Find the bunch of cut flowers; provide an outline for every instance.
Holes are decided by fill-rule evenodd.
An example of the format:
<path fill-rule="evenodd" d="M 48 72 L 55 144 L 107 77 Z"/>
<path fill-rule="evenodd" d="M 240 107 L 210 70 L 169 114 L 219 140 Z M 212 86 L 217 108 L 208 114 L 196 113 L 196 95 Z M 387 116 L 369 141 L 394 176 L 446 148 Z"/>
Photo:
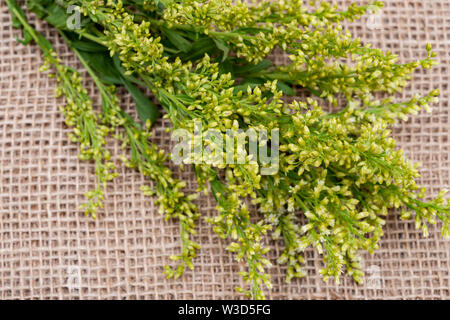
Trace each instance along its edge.
<path fill-rule="evenodd" d="M 419 176 L 418 165 L 407 160 L 392 137 L 388 127 L 423 110 L 430 112 L 439 95 L 437 90 L 402 101 L 394 101 L 394 95 L 404 89 L 417 68 L 429 69 L 437 63 L 431 45 L 425 46 L 426 58 L 400 64 L 397 55 L 363 44 L 343 28 L 342 22 L 357 20 L 366 13 L 384 7 L 382 2 L 372 1 L 363 6 L 351 5 L 343 10 L 325 1 L 284 0 L 280 1 L 182 0 L 28 0 L 20 7 L 15 0 L 6 0 L 15 27 L 24 29 L 24 45 L 33 42 L 41 48 L 45 63 L 41 69 L 57 79 L 56 95 L 66 97 L 61 109 L 68 127 L 74 128 L 68 138 L 80 146 L 79 159 L 95 164 L 96 187 L 86 194 L 86 201 L 81 210 L 95 219 L 104 202 L 106 185 L 118 175 L 106 143 L 109 137 L 119 140 L 124 150 L 120 158 L 124 165 L 149 178 L 149 184 L 141 187 L 143 194 L 156 197 L 161 212 L 168 219 L 176 219 L 180 225 L 181 251 L 165 269 L 167 276 L 177 278 L 193 267 L 200 244 L 195 241 L 196 223 L 202 216 L 194 202 L 199 193 L 212 194 L 217 204 L 215 216 L 205 217 L 220 237 L 229 241 L 228 249 L 247 267 L 241 274 L 247 287 L 236 289 L 254 299 L 263 299 L 265 291 L 272 287 L 267 270 L 273 262 L 268 259 L 267 237 L 283 242 L 283 250 L 276 263 L 287 265 L 286 281 L 305 276 L 303 268 L 305 250 L 313 246 L 323 258 L 323 268 L 319 271 L 325 281 L 333 277 L 337 283 L 344 272 L 362 283 L 361 251 L 372 253 L 378 249 L 387 215 L 400 212 L 400 219 L 412 219 L 427 237 L 429 225 L 440 224 L 443 237 L 449 237 L 450 206 L 443 189 L 434 199 L 426 201 L 426 190 L 415 183 Z M 101 108 L 95 108 L 78 71 L 62 63 L 50 42 L 28 22 L 24 9 L 53 26 L 82 64 L 97 88 L 101 98 Z M 184 132 L 188 138 L 182 148 L 168 156 L 149 139 L 154 125 L 161 114 L 170 121 L 173 134 Z M 180 166 L 192 165 L 199 187 L 195 195 L 184 191 L 186 183 L 175 178 L 169 168 L 171 159 L 177 158 Z M 118 87 L 125 87 L 134 100 L 138 119 L 124 111 L 116 94 Z M 270 60 L 275 51 L 287 55 L 287 63 L 276 65 Z M 309 99 L 291 98 L 299 89 L 308 91 Z M 158 107 L 143 93 L 149 90 L 158 102 Z M 323 106 L 334 105 L 330 112 Z"/>

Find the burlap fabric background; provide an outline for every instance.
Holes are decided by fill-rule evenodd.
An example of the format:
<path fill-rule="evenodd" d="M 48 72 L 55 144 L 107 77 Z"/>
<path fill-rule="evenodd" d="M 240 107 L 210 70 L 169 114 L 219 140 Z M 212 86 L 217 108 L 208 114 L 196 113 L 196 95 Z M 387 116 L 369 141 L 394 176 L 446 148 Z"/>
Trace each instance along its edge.
<path fill-rule="evenodd" d="M 155 208 L 153 199 L 144 197 L 138 188 L 147 181 L 139 175 L 121 167 L 119 177 L 109 186 L 105 208 L 94 222 L 76 209 L 84 200 L 84 193 L 93 187 L 93 165 L 76 160 L 78 147 L 66 139 L 67 128 L 57 107 L 60 102 L 53 97 L 55 81 L 37 71 L 43 60 L 37 46 L 23 46 L 14 39 L 22 33 L 12 28 L 7 8 L 3 0 L 0 6 L 0 297 L 4 299 L 28 298 L 53 299 L 57 298 L 98 299 L 196 299 L 243 298 L 233 290 L 242 282 L 237 272 L 245 268 L 224 250 L 228 242 L 221 241 L 204 221 L 200 222 L 198 240 L 203 247 L 195 261 L 195 270 L 186 272 L 181 279 L 166 281 L 162 267 L 170 261 L 168 257 L 179 249 L 178 224 L 164 221 Z M 381 48 L 400 54 L 402 62 L 423 57 L 425 44 L 430 41 L 438 53 L 440 65 L 431 71 L 415 73 L 414 81 L 402 97 L 438 87 L 441 91 L 441 101 L 432 114 L 421 114 L 408 122 L 395 126 L 395 136 L 410 158 L 423 163 L 421 183 L 428 188 L 430 195 L 449 185 L 450 153 L 449 129 L 450 0 L 389 0 L 382 12 L 382 29 L 371 30 L 367 25 L 367 17 L 348 26 L 353 33 Z M 284 283 L 284 268 L 274 264 L 271 271 L 274 288 L 267 297 L 277 299 L 383 299 L 450 298 L 450 242 L 441 238 L 437 227 L 432 227 L 430 238 L 424 239 L 411 222 L 402 222 L 394 212 L 387 223 L 380 250 L 372 256 L 365 255 L 366 285 L 359 286 L 345 276 L 340 285 L 324 283 L 318 273 L 322 259 L 312 251 L 307 252 L 307 277 L 288 284 Z M 33 19 L 38 29 L 51 39 L 64 61 L 77 67 L 76 60 L 49 26 Z M 154 142 L 167 147 L 169 136 L 163 132 L 167 124 L 161 123 L 155 129 Z M 202 197 L 198 203 L 204 216 L 214 214 L 214 199 Z M 274 262 L 280 251 L 280 245 L 272 242 Z M 130 98 L 122 93 L 124 107 L 132 108 Z M 181 174 L 190 181 L 194 181 L 189 171 Z M 120 154 L 119 146 L 111 145 L 115 153 Z M 189 189 L 195 190 L 195 182 L 189 182 Z M 95 97 L 92 83 L 86 83 Z M 338 1 L 343 7 L 349 1 Z"/>

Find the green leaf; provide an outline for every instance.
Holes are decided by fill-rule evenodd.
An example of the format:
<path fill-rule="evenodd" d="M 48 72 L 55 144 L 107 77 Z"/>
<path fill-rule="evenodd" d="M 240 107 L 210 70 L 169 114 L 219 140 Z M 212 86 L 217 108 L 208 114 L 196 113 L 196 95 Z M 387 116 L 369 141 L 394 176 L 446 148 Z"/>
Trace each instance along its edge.
<path fill-rule="evenodd" d="M 39 19 L 44 19 L 47 14 L 47 7 L 53 2 L 50 0 L 37 0 L 39 1 L 33 0 L 28 0 L 27 2 L 26 0 L 27 9 L 36 14 Z"/>
<path fill-rule="evenodd" d="M 114 65 L 116 69 L 121 75 L 122 77 L 127 78 L 126 74 L 125 76 L 125 71 L 121 65 L 121 62 L 119 57 L 117 54 L 112 57 Z"/>
<path fill-rule="evenodd" d="M 126 75 L 124 70 L 121 65 L 120 59 L 116 54 L 112 60 L 116 70 L 120 73 L 122 79 L 122 83 L 127 89 L 135 102 L 139 119 L 144 123 L 149 119 L 152 125 L 156 122 L 160 116 L 160 113 L 158 109 L 151 100 L 150 100 L 130 81 L 130 77 Z"/>
<path fill-rule="evenodd" d="M 131 95 L 136 104 L 137 111 L 139 119 L 145 124 L 149 119 L 152 125 L 154 124 L 160 116 L 160 113 L 156 106 L 135 86 L 130 82 L 123 78 L 123 83 Z"/>
<path fill-rule="evenodd" d="M 63 29 L 63 30 L 67 29 L 66 23 L 67 21 L 67 16 L 68 16 L 65 10 L 56 4 L 52 4 L 54 5 L 48 7 L 47 10 L 47 17 L 45 18 L 47 22 L 48 22 L 55 27 L 59 29 Z"/>
<path fill-rule="evenodd" d="M 227 45 L 226 42 L 221 39 L 213 39 L 218 49 L 220 49 L 223 53 L 223 55 L 222 62 L 226 60 L 230 51 L 230 49 Z"/>
<path fill-rule="evenodd" d="M 161 12 L 173 2 L 173 0 L 154 0 L 154 2 L 156 6 Z"/>
<path fill-rule="evenodd" d="M 223 74 L 231 73 L 233 77 L 234 75 L 234 66 L 227 58 L 227 60 L 219 64 L 219 71 L 222 75 Z"/>
<path fill-rule="evenodd" d="M 71 46 L 76 49 L 80 51 L 95 53 L 104 52 L 108 52 L 107 48 L 95 42 L 91 41 L 87 39 L 80 40 L 78 39 L 73 39 L 75 40 L 71 40 Z"/>
<path fill-rule="evenodd" d="M 256 87 L 260 86 L 264 83 L 262 80 L 254 79 L 250 79 L 248 80 L 242 84 L 234 87 L 234 93 L 238 93 L 238 92 L 242 91 L 246 92 L 249 86 L 252 90 L 253 89 Z"/>
<path fill-rule="evenodd" d="M 13 27 L 18 29 L 22 28 L 22 24 L 16 15 L 15 13 L 14 15 L 13 9 L 17 10 L 21 16 L 25 16 L 23 10 L 18 6 L 16 2 L 12 0 L 13 1 L 7 2 L 7 5 L 11 14 L 12 21 L 12 25 Z"/>
<path fill-rule="evenodd" d="M 78 51 L 88 63 L 96 72 L 99 78 L 104 82 L 108 84 L 112 84 L 119 85 L 123 84 L 122 76 L 119 71 L 115 68 L 114 63 L 112 59 L 107 52 L 102 53 L 96 52 Z"/>
<path fill-rule="evenodd" d="M 14 14 L 14 10 L 22 17 L 26 20 L 26 17 L 24 12 L 20 7 L 15 0 L 7 1 L 7 5 L 11 14 L 12 22 L 12 26 L 15 28 L 19 29 L 23 27 L 23 26 L 16 14 Z M 24 28 L 23 33 L 24 39 L 19 39 L 17 36 L 16 39 L 17 41 L 25 45 L 29 44 L 33 39 L 32 35 L 26 30 Z"/>
<path fill-rule="evenodd" d="M 191 104 L 196 101 L 195 100 L 195 99 L 189 96 L 185 95 L 175 95 L 176 99 L 186 104 Z"/>
<path fill-rule="evenodd" d="M 261 32 L 261 28 L 253 27 L 242 27 L 237 29 L 233 32 L 244 34 L 257 34 Z"/>
<path fill-rule="evenodd" d="M 162 27 L 162 29 L 163 33 L 167 36 L 168 40 L 178 49 L 185 53 L 189 52 L 192 48 L 192 47 L 191 43 L 178 33 L 165 27 Z"/>
<path fill-rule="evenodd" d="M 17 37 L 15 39 L 20 43 L 24 45 L 28 45 L 33 39 L 32 35 L 27 31 L 25 30 L 23 30 L 24 39 L 21 39 Z"/>

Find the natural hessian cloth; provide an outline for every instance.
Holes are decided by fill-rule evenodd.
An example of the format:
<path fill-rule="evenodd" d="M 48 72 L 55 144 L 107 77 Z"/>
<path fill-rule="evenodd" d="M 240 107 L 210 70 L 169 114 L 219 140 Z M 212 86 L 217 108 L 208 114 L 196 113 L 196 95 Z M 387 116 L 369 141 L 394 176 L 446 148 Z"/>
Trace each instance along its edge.
<path fill-rule="evenodd" d="M 228 299 L 243 298 L 233 288 L 244 284 L 237 273 L 245 267 L 234 261 L 233 256 L 225 250 L 228 242 L 220 240 L 205 222 L 200 222 L 197 239 L 202 245 L 193 271 L 188 271 L 179 279 L 166 280 L 162 267 L 170 262 L 169 256 L 179 251 L 179 232 L 176 222 L 165 222 L 159 214 L 152 198 L 144 197 L 139 188 L 147 181 L 138 174 L 120 167 L 118 177 L 108 188 L 105 205 L 96 222 L 85 216 L 77 208 L 84 200 L 84 193 L 92 188 L 94 180 L 93 165 L 77 160 L 78 146 L 70 142 L 66 135 L 69 131 L 57 106 L 63 102 L 54 98 L 55 81 L 37 70 L 43 61 L 40 51 L 35 45 L 23 46 L 14 39 L 22 33 L 13 29 L 6 3 L 0 1 L 0 299 L 30 298 L 133 299 Z M 421 114 L 394 127 L 394 136 L 411 160 L 423 162 L 420 184 L 429 188 L 429 195 L 449 186 L 450 154 L 449 130 L 450 16 L 450 0 L 389 0 L 377 20 L 367 16 L 347 26 L 352 33 L 377 47 L 399 54 L 402 62 L 425 57 L 425 43 L 430 42 L 438 54 L 440 65 L 432 70 L 417 72 L 403 97 L 437 88 L 441 90 L 441 101 L 432 114 Z M 365 285 L 357 285 L 349 277 L 343 277 L 341 284 L 324 283 L 318 273 L 321 266 L 321 257 L 311 250 L 307 251 L 306 278 L 294 280 L 289 285 L 284 282 L 285 268 L 274 263 L 282 247 L 279 243 L 269 243 L 273 248 L 271 259 L 275 265 L 270 269 L 274 288 L 267 296 L 274 299 L 402 299 L 450 298 L 450 242 L 440 238 L 438 227 L 431 227 L 429 239 L 424 239 L 413 223 L 400 221 L 398 214 L 393 211 L 388 219 L 380 249 L 372 256 L 364 254 Z M 76 59 L 51 28 L 33 18 L 32 23 L 52 41 L 65 63 L 79 67 Z M 162 122 L 156 125 L 153 140 L 161 146 L 170 146 L 170 137 L 164 130 L 168 123 Z M 215 211 L 214 199 L 202 196 L 198 202 L 202 215 L 213 215 Z M 192 172 L 179 173 L 188 183 L 188 188 L 194 192 L 196 185 Z M 129 96 L 121 91 L 122 105 L 129 110 L 133 108 Z M 98 101 L 92 82 L 86 82 L 92 96 Z M 117 144 L 111 144 L 113 153 L 118 155 L 122 152 Z M 345 7 L 350 1 L 338 1 L 339 6 Z M 276 55 L 277 61 L 286 58 Z M 376 22 L 375 28 L 369 21 Z"/>

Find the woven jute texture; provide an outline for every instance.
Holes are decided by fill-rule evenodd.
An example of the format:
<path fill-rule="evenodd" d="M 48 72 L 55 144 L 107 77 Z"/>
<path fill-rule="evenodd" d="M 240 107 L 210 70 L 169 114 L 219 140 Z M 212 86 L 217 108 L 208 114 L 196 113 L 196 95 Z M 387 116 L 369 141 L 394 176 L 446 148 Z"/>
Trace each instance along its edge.
<path fill-rule="evenodd" d="M 14 39 L 22 33 L 13 29 L 6 4 L 1 0 L 0 13 L 0 299 L 235 299 L 242 298 L 233 288 L 243 284 L 237 272 L 244 269 L 226 250 L 227 242 L 219 239 L 206 222 L 200 221 L 197 240 L 203 245 L 192 271 L 188 271 L 179 279 L 166 281 L 162 267 L 170 262 L 169 257 L 180 249 L 179 232 L 176 222 L 165 222 L 159 214 L 152 198 L 144 197 L 138 188 L 149 181 L 136 173 L 120 166 L 119 177 L 108 187 L 105 205 L 96 222 L 85 216 L 77 208 L 84 200 L 84 193 L 93 187 L 93 164 L 77 161 L 78 146 L 68 141 L 66 134 L 71 131 L 64 124 L 57 106 L 64 102 L 54 98 L 55 81 L 38 71 L 43 59 L 36 45 L 23 46 Z M 432 114 L 421 114 L 394 127 L 394 135 L 410 159 L 422 162 L 420 183 L 428 188 L 430 197 L 449 185 L 450 153 L 449 128 L 450 0 L 389 0 L 377 20 L 367 16 L 346 26 L 352 33 L 373 45 L 399 54 L 402 62 L 425 57 L 425 43 L 430 42 L 437 51 L 440 65 L 430 71 L 417 71 L 409 88 L 398 98 L 404 98 L 436 88 L 441 90 L 441 101 Z M 364 254 L 365 285 L 358 285 L 345 276 L 340 285 L 323 282 L 318 272 L 321 267 L 321 257 L 310 249 L 306 255 L 307 277 L 286 284 L 284 280 L 285 269 L 275 263 L 270 271 L 274 288 L 268 295 L 270 299 L 450 299 L 450 242 L 440 238 L 438 227 L 432 227 L 429 238 L 424 239 L 411 222 L 400 221 L 398 213 L 392 212 L 386 226 L 380 250 L 373 255 Z M 66 63 L 79 67 L 75 58 L 52 29 L 45 24 L 32 18 L 33 24 L 51 40 Z M 155 127 L 153 141 L 164 147 L 170 146 L 170 136 L 163 132 L 168 123 L 160 122 Z M 201 197 L 198 204 L 204 216 L 215 214 L 214 199 Z M 188 189 L 194 191 L 197 185 L 189 169 L 185 172 L 175 171 L 179 176 L 188 181 Z M 275 262 L 282 248 L 281 243 L 268 243 L 273 248 L 271 259 Z M 130 96 L 121 92 L 122 105 L 130 111 L 133 107 Z M 97 103 L 96 94 L 92 83 L 86 84 Z M 120 154 L 119 146 L 112 144 L 113 153 Z M 349 1 L 337 1 L 343 9 Z"/>

